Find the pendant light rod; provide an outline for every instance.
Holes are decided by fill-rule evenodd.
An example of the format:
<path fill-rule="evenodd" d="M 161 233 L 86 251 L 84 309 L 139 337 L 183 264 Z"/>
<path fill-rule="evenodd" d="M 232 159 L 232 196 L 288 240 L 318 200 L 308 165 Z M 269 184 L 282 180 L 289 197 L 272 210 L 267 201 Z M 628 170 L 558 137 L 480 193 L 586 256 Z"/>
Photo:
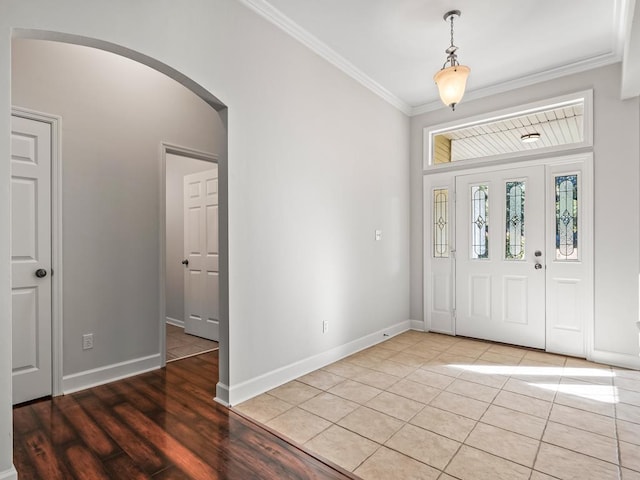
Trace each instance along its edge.
<path fill-rule="evenodd" d="M 450 29 L 450 46 L 445 51 L 448 55 L 447 60 L 444 65 L 448 62 L 450 63 L 450 66 L 454 66 L 458 65 L 456 52 L 458 48 L 454 43 L 454 18 L 461 16 L 461 10 L 451 10 L 444 14 L 443 19 L 446 21 L 450 21 L 451 28 Z"/>

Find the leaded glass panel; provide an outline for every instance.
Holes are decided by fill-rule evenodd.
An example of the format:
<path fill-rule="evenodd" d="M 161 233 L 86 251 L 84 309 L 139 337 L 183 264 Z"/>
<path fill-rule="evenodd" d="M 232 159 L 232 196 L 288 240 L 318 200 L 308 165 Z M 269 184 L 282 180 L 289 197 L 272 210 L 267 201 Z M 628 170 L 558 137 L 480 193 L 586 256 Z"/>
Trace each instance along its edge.
<path fill-rule="evenodd" d="M 435 189 L 433 192 L 433 217 L 434 221 L 433 228 L 433 254 L 434 258 L 449 258 L 449 237 L 448 212 L 449 204 L 448 189 Z"/>
<path fill-rule="evenodd" d="M 573 260 L 578 259 L 578 179 L 577 175 L 565 175 L 555 177 L 555 185 L 556 197 L 555 201 L 556 221 L 556 260 Z"/>
<path fill-rule="evenodd" d="M 488 201 L 489 189 L 487 185 L 471 186 L 471 236 L 472 242 L 471 258 L 476 259 L 484 259 L 489 257 L 488 253 L 489 239 L 489 206 Z"/>
<path fill-rule="evenodd" d="M 524 258 L 525 246 L 525 181 L 510 181 L 506 183 L 506 224 L 505 259 L 520 260 Z"/>

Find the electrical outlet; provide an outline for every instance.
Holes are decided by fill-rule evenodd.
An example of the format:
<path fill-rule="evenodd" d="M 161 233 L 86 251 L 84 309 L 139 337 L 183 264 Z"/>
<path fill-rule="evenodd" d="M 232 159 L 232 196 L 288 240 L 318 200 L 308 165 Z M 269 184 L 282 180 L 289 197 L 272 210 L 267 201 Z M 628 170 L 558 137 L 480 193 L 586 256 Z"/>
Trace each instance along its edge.
<path fill-rule="evenodd" d="M 82 345 L 84 350 L 92 349 L 93 347 L 93 341 L 94 343 L 93 334 L 91 333 L 89 334 L 84 334 L 82 337 L 83 344 Z"/>
<path fill-rule="evenodd" d="M 380 241 L 382 238 L 382 230 L 375 229 L 375 239 L 376 241 Z"/>
<path fill-rule="evenodd" d="M 323 321 L 322 325 L 322 329 L 323 333 L 327 333 L 328 331 L 329 322 L 327 321 Z"/>

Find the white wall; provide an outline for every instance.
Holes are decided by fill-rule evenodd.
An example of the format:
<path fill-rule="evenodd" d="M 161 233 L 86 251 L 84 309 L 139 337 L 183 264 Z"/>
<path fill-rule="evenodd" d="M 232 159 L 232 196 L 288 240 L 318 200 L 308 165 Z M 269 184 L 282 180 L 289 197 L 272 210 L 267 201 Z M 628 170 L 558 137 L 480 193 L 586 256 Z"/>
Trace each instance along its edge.
<path fill-rule="evenodd" d="M 566 77 L 478 100 L 461 102 L 454 113 L 449 109 L 443 109 L 411 118 L 411 318 L 423 320 L 423 285 L 422 194 L 423 128 L 552 97 L 593 88 L 594 92 L 595 232 L 595 346 L 599 359 L 640 366 L 637 330 L 634 323 L 638 318 L 638 273 L 640 268 L 638 246 L 640 239 L 638 208 L 640 201 L 638 185 L 640 152 L 638 138 L 638 98 L 620 101 L 620 64 L 610 66 Z"/>
<path fill-rule="evenodd" d="M 165 0 L 115 0 L 110 2 L 65 0 L 55 2 L 6 0 L 0 22 L 0 109 L 9 112 L 10 35 L 12 27 L 60 32 L 106 41 L 140 52 L 182 72 L 228 105 L 229 156 L 228 167 L 229 316 L 228 332 L 228 365 L 231 403 L 235 402 L 233 386 L 406 320 L 409 312 L 409 121 L 403 114 L 234 0 L 190 0 L 184 3 Z M 0 274 L 0 469 L 11 466 L 10 373 L 9 277 Z M 0 163 L 0 225 L 9 225 L 9 171 L 7 163 Z M 9 232 L 0 228 L 0 272 L 9 272 Z M 8 159 L 9 144 L 8 135 L 0 136 L 0 152 Z M 321 320 L 330 320 L 329 334 L 321 334 Z M 9 132 L 8 118 L 0 118 L 0 131 Z M 373 232 L 382 228 L 384 240 L 375 243 Z M 122 341 L 127 328 L 107 343 Z M 225 352 L 221 351 L 221 372 L 226 365 Z"/>
<path fill-rule="evenodd" d="M 226 132 L 216 111 L 183 86 L 152 69 L 117 55 L 86 47 L 46 41 L 17 39 L 12 48 L 12 93 L 14 105 L 62 116 L 63 240 L 64 317 L 63 322 L 63 372 L 64 376 L 159 353 L 159 236 L 160 143 L 164 141 L 221 154 L 226 146 Z M 94 332 L 94 349 L 82 351 L 81 335 Z"/>
<path fill-rule="evenodd" d="M 190 174 L 212 169 L 217 169 L 217 165 L 210 162 L 169 153 L 166 157 L 166 258 L 165 287 L 166 317 L 174 321 L 184 322 L 184 276 L 185 266 L 180 263 L 184 258 L 184 176 Z"/>

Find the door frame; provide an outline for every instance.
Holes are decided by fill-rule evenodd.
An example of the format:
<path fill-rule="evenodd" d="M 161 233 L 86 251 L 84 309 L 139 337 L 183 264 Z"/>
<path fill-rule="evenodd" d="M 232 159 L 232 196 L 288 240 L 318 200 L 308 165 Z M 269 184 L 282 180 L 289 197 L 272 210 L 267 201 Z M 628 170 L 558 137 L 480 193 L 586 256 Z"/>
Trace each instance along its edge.
<path fill-rule="evenodd" d="M 63 394 L 62 382 L 63 370 L 63 253 L 62 190 L 62 171 L 61 136 L 62 120 L 61 116 L 40 112 L 22 107 L 12 106 L 11 115 L 48 124 L 51 130 L 51 196 L 50 200 L 51 214 L 51 282 L 52 293 L 51 300 L 51 344 L 52 376 L 51 380 L 52 396 L 58 396 Z"/>
<path fill-rule="evenodd" d="M 160 303 L 159 308 L 159 321 L 160 326 L 159 345 L 160 351 L 161 367 L 166 367 L 166 160 L 167 154 L 172 154 L 217 164 L 220 169 L 220 160 L 219 155 L 165 142 L 160 143 L 159 194 L 159 243 L 160 247 L 159 270 L 159 299 Z M 220 293 L 220 301 L 223 301 L 222 290 Z"/>
<path fill-rule="evenodd" d="M 432 176 L 449 179 L 438 183 L 443 185 L 447 184 L 454 187 L 450 190 L 449 223 L 450 227 L 449 231 L 450 259 L 452 271 L 450 293 L 450 303 L 452 310 L 452 334 L 456 335 L 455 313 L 456 301 L 455 257 L 456 253 L 455 236 L 455 215 L 456 211 L 455 198 L 455 177 L 468 174 L 541 165 L 545 167 L 545 225 L 547 224 L 548 204 L 547 167 L 582 162 L 583 172 L 581 184 L 582 191 L 589 194 L 582 197 L 583 213 L 580 220 L 583 238 L 587 239 L 584 259 L 588 260 L 585 277 L 587 284 L 586 290 L 589 298 L 587 312 L 584 324 L 584 349 L 587 359 L 592 359 L 594 350 L 594 266 L 594 240 L 595 236 L 594 217 L 594 181 L 593 177 L 594 159 L 592 150 L 581 153 L 577 153 L 524 160 L 498 162 L 490 165 L 456 166 L 452 168 L 427 170 L 423 172 L 423 312 L 425 331 L 431 331 L 430 293 L 433 288 L 431 274 L 433 261 L 431 251 L 433 236 L 432 206 L 431 189 L 427 187 Z M 548 281 L 545 290 L 545 304 L 547 295 Z M 545 325 L 545 337 L 547 329 Z"/>

